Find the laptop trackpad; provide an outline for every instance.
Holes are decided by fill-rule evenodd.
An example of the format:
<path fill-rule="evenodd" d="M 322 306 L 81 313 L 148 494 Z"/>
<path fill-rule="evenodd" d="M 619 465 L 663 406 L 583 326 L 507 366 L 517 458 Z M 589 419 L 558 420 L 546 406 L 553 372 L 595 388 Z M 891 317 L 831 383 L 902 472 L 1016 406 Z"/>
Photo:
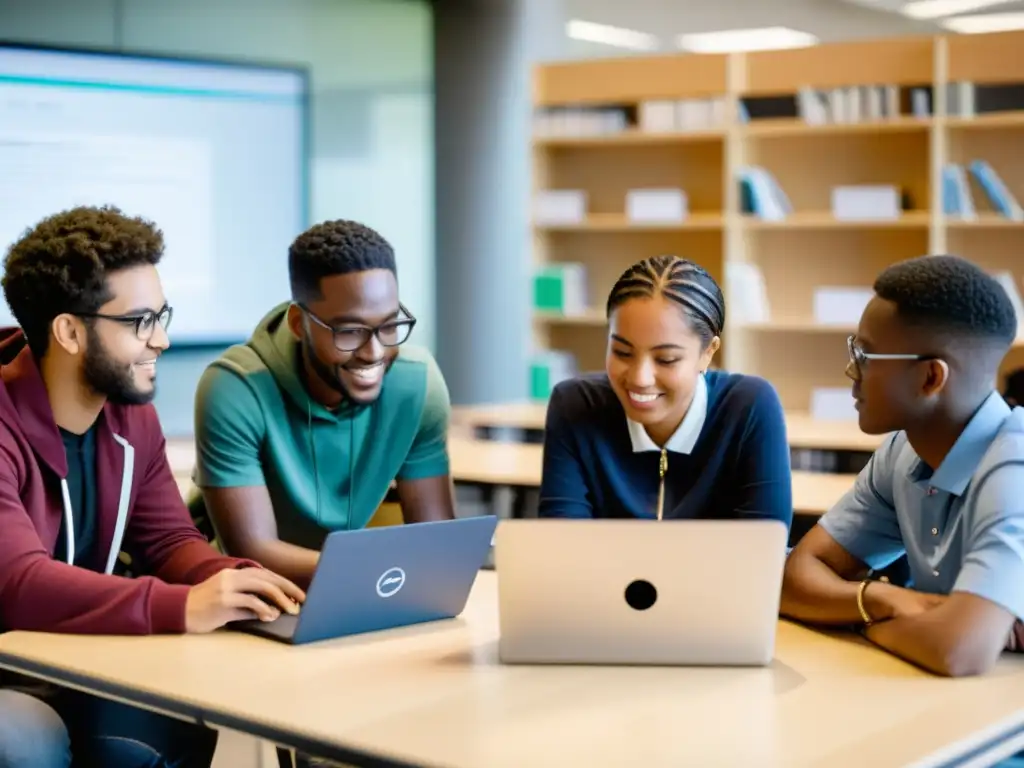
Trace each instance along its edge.
<path fill-rule="evenodd" d="M 300 616 L 282 613 L 277 619 L 267 622 L 256 619 L 233 622 L 231 626 L 242 631 L 285 639 L 292 639 Z"/>

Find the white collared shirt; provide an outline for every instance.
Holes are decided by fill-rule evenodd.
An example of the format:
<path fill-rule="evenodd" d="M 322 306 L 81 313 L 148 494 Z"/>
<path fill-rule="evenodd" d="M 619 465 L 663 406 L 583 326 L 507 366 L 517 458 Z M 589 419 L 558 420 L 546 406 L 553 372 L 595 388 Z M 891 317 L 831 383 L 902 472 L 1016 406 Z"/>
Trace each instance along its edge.
<path fill-rule="evenodd" d="M 706 378 L 702 373 L 698 379 L 693 399 L 683 420 L 664 446 L 667 450 L 682 454 L 690 454 L 698 439 L 707 417 L 708 396 Z M 648 435 L 644 427 L 639 423 L 627 418 L 628 426 L 633 452 L 661 451 L 661 450 Z"/>

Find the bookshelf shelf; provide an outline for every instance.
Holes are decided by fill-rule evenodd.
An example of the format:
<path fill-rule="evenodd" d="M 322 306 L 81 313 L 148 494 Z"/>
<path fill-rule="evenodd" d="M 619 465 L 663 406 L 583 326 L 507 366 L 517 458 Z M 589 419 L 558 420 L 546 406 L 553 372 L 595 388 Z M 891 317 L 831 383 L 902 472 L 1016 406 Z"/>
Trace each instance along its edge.
<path fill-rule="evenodd" d="M 585 326 L 597 326 L 604 327 L 607 323 L 604 313 L 599 310 L 592 309 L 580 314 L 562 314 L 550 311 L 535 310 L 534 317 L 537 321 L 551 324 Z"/>
<path fill-rule="evenodd" d="M 899 133 L 924 134 L 932 127 L 933 121 L 928 118 L 899 117 L 895 118 L 855 122 L 814 124 L 798 118 L 765 118 L 754 120 L 742 126 L 741 133 L 748 137 L 767 138 L 778 137 L 799 136 L 803 137 L 820 135 L 829 136 L 844 136 L 860 134 Z"/>
<path fill-rule="evenodd" d="M 585 221 L 574 224 L 538 224 L 535 229 L 551 232 L 649 232 L 653 231 L 672 232 L 719 230 L 724 226 L 724 217 L 718 213 L 692 213 L 683 221 L 647 222 L 630 221 L 625 214 L 590 214 Z"/>
<path fill-rule="evenodd" d="M 880 219 L 852 220 L 837 219 L 831 212 L 796 212 L 781 220 L 765 220 L 750 216 L 742 217 L 742 227 L 749 230 L 839 230 L 862 229 L 928 229 L 931 219 L 930 213 L 926 211 L 910 211 L 895 219 Z"/>
<path fill-rule="evenodd" d="M 951 116 L 944 119 L 944 125 L 952 130 L 961 131 L 978 131 L 1010 127 L 1024 127 L 1024 110 L 1015 111 L 995 112 L 968 117 Z"/>
<path fill-rule="evenodd" d="M 1024 199 L 1024 113 L 1024 32 L 903 38 L 725 55 L 692 54 L 565 62 L 536 67 L 534 105 L 544 120 L 564 109 L 588 126 L 583 135 L 564 135 L 566 122 L 554 124 L 559 135 L 537 135 L 533 141 L 534 189 L 583 191 L 586 215 L 579 224 L 549 225 L 537 219 L 532 227 L 534 268 L 575 274 L 573 313 L 535 311 L 533 326 L 538 365 L 571 359 L 577 372 L 604 367 L 606 324 L 602 309 L 610 286 L 630 262 L 667 252 L 692 259 L 708 269 L 728 292 L 731 317 L 716 363 L 729 370 L 762 376 L 774 384 L 787 411 L 804 414 L 812 424 L 828 415 L 819 409 L 831 389 L 848 389 L 846 336 L 853 333 L 877 273 L 895 262 L 929 253 L 958 253 L 995 273 L 1007 273 L 1024 294 L 1024 223 L 999 214 L 970 171 L 973 161 L 986 161 L 1013 197 Z M 639 224 L 628 215 L 627 197 L 636 189 L 683 189 L 690 215 L 683 220 Z M 901 215 L 866 218 L 833 215 L 837 187 L 885 187 Z M 964 167 L 977 213 L 972 221 L 948 212 L 943 192 L 950 163 Z M 695 100 L 713 104 L 715 121 L 692 126 L 683 115 Z M 998 106 L 981 102 L 984 89 L 1021 87 L 1020 104 L 1002 92 Z M 587 120 L 591 112 L 618 120 L 614 132 L 596 132 Z M 1024 338 L 1006 358 L 1004 372 L 1024 365 Z M 754 276 L 757 294 L 741 292 L 737 275 Z M 848 413 L 829 420 L 838 429 L 855 429 Z M 775 221 L 764 195 L 787 215 Z M 965 93 L 979 94 L 970 109 L 961 105 Z"/>
<path fill-rule="evenodd" d="M 1024 222 L 1016 220 L 1009 219 L 998 214 L 982 212 L 973 221 L 946 216 L 944 220 L 945 226 L 952 230 L 983 230 L 992 229 L 1024 231 Z"/>
<path fill-rule="evenodd" d="M 726 139 L 726 130 L 716 129 L 670 132 L 651 132 L 632 129 L 616 133 L 586 136 L 535 136 L 534 143 L 535 148 L 552 150 L 566 148 L 609 147 L 635 145 L 664 146 L 721 142 Z"/>

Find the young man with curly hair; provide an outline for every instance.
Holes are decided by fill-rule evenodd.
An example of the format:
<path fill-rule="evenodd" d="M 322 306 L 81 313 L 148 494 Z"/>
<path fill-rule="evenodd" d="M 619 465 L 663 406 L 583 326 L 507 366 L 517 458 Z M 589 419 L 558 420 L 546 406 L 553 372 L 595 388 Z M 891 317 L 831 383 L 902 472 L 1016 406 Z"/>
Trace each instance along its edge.
<path fill-rule="evenodd" d="M 930 256 L 905 261 L 888 268 L 875 280 L 875 295 L 863 313 L 857 332 L 848 342 L 850 360 L 847 368 L 862 430 L 870 434 L 892 434 L 875 453 L 850 490 L 793 549 L 786 566 L 782 599 L 783 614 L 818 625 L 859 625 L 869 641 L 933 673 L 952 676 L 980 674 L 990 669 L 1004 649 L 1018 650 L 1024 604 L 1024 408 L 1010 408 L 996 389 L 999 366 L 1017 335 L 1018 323 L 1011 301 L 997 281 L 969 261 L 951 256 Z M 912 578 L 907 588 L 869 578 L 869 569 L 877 571 L 905 555 Z"/>
<path fill-rule="evenodd" d="M 395 480 L 405 523 L 453 518 L 454 514 L 447 447 L 450 406 L 446 384 L 433 358 L 423 349 L 406 344 L 417 320 L 399 300 L 394 249 L 378 232 L 356 222 L 341 220 L 322 223 L 301 234 L 289 249 L 289 266 L 292 300 L 275 307 L 265 316 L 248 342 L 231 348 L 205 371 L 198 387 L 195 414 L 197 453 L 196 483 L 202 492 L 193 505 L 194 518 L 207 513 L 225 550 L 257 561 L 306 587 L 313 575 L 325 535 L 332 531 L 358 529 L 367 525 Z"/>
<path fill-rule="evenodd" d="M 150 222 L 125 216 L 118 209 L 80 207 L 44 219 L 10 248 L 4 263 L 3 291 L 19 327 L 0 331 L 0 630 L 31 630 L 68 633 L 134 635 L 212 631 L 233 620 L 257 617 L 270 621 L 283 610 L 294 612 L 304 595 L 294 584 L 253 562 L 220 556 L 195 528 L 177 488 L 165 454 L 165 441 L 153 406 L 157 361 L 169 344 L 166 329 L 171 319 L 156 268 L 164 250 L 162 235 Z M 0 764 L 46 768 L 69 765 L 150 766 L 209 766 L 217 742 L 214 731 L 70 691 L 63 691 L 6 675 L 0 678 Z M 114 574 L 121 551 L 130 553 L 137 579 Z"/>

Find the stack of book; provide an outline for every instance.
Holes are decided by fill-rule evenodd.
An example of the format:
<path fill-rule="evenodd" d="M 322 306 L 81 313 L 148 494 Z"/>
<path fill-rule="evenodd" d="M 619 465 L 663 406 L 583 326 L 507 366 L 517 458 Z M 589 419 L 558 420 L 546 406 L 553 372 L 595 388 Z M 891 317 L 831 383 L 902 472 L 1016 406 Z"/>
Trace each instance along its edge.
<path fill-rule="evenodd" d="M 1013 194 L 987 161 L 976 160 L 967 165 L 970 175 L 981 189 L 995 212 L 1004 217 L 1016 221 L 1024 221 L 1024 211 Z M 949 163 L 943 168 L 942 179 L 942 191 L 943 211 L 945 215 L 965 220 L 976 220 L 977 214 L 967 172 L 961 164 Z"/>
<path fill-rule="evenodd" d="M 724 98 L 707 99 L 659 100 L 641 102 L 638 112 L 638 127 L 642 132 L 659 133 L 680 132 L 717 129 L 726 126 L 726 110 Z"/>
<path fill-rule="evenodd" d="M 772 174 L 761 166 L 743 166 L 738 171 L 740 190 L 741 210 L 745 214 L 772 221 L 784 220 L 793 210 L 790 200 Z"/>

